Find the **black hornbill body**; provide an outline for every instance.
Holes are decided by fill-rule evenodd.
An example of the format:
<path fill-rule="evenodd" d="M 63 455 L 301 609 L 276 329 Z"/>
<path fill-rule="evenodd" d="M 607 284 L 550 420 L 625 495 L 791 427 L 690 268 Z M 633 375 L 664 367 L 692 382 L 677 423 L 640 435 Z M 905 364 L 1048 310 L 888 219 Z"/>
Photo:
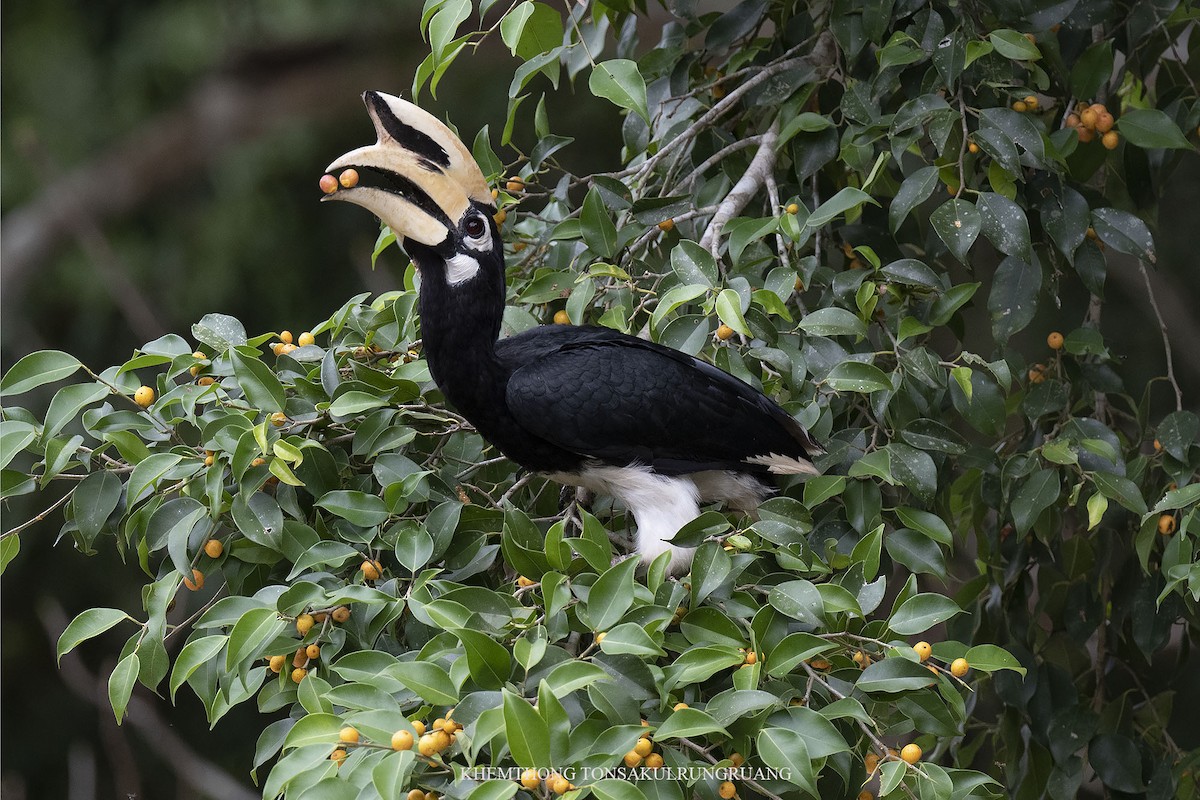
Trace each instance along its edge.
<path fill-rule="evenodd" d="M 505 296 L 503 243 L 493 215 L 497 212 L 487 183 L 467 149 L 445 125 L 415 105 L 379 92 L 363 94 L 380 141 L 337 158 L 326 171 L 353 168 L 383 176 L 384 187 L 357 186 L 327 195 L 327 199 L 346 200 L 368 208 L 393 230 L 419 269 L 423 350 L 434 378 L 445 397 L 489 441 L 518 464 L 565 484 L 584 486 L 615 497 L 627 506 L 638 522 L 637 548 L 645 560 L 670 550 L 673 571 L 689 565 L 692 551 L 667 544 L 681 526 L 698 515 L 700 502 L 723 502 L 750 513 L 770 491 L 763 479 L 770 474 L 816 474 L 809 457 L 824 452 L 800 424 L 768 397 L 718 368 L 673 349 L 602 327 L 551 325 L 499 339 Z"/>

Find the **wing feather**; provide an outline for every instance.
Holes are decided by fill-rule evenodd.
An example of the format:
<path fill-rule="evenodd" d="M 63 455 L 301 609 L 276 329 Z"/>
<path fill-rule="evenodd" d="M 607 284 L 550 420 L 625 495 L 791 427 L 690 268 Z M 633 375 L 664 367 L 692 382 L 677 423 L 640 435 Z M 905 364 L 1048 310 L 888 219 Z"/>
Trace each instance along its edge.
<path fill-rule="evenodd" d="M 576 329 L 574 336 L 526 355 L 509 379 L 505 398 L 510 414 L 531 434 L 577 454 L 611 463 L 643 463 L 669 475 L 713 468 L 772 472 L 770 457 L 806 460 L 821 450 L 800 424 L 769 398 L 729 374 L 681 352 L 611 332 L 607 335 Z"/>

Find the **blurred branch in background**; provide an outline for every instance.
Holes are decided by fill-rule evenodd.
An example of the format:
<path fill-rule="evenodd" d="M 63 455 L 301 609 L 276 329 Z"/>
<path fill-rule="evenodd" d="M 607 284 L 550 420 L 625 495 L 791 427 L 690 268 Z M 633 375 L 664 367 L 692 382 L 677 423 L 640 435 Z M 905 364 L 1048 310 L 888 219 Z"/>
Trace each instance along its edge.
<path fill-rule="evenodd" d="M 259 795 L 211 761 L 196 753 L 160 715 L 155 703 L 135 694 L 130 700 L 127 719 L 131 727 L 118 727 L 112 718 L 108 704 L 107 680 L 91 673 L 77 654 L 68 654 L 61 660 L 61 673 L 69 690 L 98 709 L 103 746 L 112 768 L 115 796 L 142 797 L 141 773 L 127 739 L 131 728 L 137 732 L 145 745 L 173 769 L 178 778 L 200 797 L 219 798 L 223 800 L 255 800 Z M 45 635 L 52 648 L 69 621 L 60 604 L 48 599 L 40 608 L 39 617 Z M 69 788 L 71 800 L 95 796 L 76 791 L 76 786 Z M 112 670 L 105 668 L 101 674 Z"/>
<path fill-rule="evenodd" d="M 149 303 L 130 281 L 100 229 L 103 223 L 127 214 L 202 171 L 231 148 L 247 140 L 265 138 L 303 117 L 312 120 L 332 118 L 356 107 L 358 98 L 342 90 L 346 85 L 367 85 L 386 68 L 382 59 L 350 58 L 332 42 L 312 42 L 302 50 L 291 48 L 286 59 L 266 58 L 279 66 L 267 72 L 255 67 L 265 57 L 283 54 L 260 52 L 245 67 L 206 77 L 179 105 L 142 125 L 85 164 L 61 174 L 36 138 L 17 143 L 50 180 L 33 198 L 5 215 L 0 231 L 0 272 L 5 288 L 3 301 L 5 313 L 18 309 L 24 300 L 26 282 L 72 237 L 81 244 L 105 281 L 128 323 L 141 339 L 161 335 L 163 327 Z"/>

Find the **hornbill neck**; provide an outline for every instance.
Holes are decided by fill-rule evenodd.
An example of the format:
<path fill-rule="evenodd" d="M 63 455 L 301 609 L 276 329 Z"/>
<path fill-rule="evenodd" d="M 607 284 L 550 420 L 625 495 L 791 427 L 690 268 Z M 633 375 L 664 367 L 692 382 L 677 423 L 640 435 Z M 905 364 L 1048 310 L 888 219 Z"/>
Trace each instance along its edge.
<path fill-rule="evenodd" d="M 441 252 L 406 241 L 405 245 L 422 275 L 419 300 L 423 350 L 433 376 L 446 398 L 477 426 L 487 423 L 477 417 L 489 417 L 498 406 L 502 406 L 507 377 L 494 349 L 502 323 L 505 292 L 503 263 L 498 245 L 490 251 L 468 253 Z M 470 268 L 463 259 L 472 259 L 479 267 L 471 277 L 461 278 Z M 457 270 L 451 262 L 459 258 Z"/>

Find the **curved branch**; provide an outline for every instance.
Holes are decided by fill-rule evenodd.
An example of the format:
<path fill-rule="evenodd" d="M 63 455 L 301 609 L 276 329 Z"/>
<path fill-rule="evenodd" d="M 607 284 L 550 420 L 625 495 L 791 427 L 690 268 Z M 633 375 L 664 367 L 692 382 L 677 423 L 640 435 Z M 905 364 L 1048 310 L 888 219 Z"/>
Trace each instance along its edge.
<path fill-rule="evenodd" d="M 776 161 L 776 146 L 779 136 L 779 121 L 776 117 L 761 138 L 759 148 L 746 171 L 718 207 L 713 219 L 700 242 L 701 247 L 710 250 L 715 259 L 718 255 L 720 236 L 725 225 L 742 211 L 771 175 Z"/>

